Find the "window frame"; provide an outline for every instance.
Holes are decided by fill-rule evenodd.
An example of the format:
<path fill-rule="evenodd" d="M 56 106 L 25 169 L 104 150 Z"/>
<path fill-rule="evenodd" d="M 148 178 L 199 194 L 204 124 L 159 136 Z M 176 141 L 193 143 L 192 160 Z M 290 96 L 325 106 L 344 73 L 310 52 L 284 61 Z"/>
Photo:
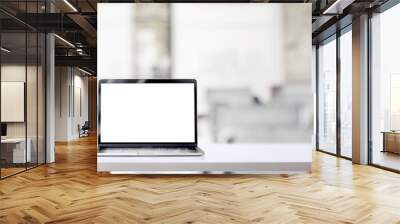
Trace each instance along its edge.
<path fill-rule="evenodd" d="M 315 78 L 316 82 L 315 86 L 316 90 L 316 145 L 316 151 L 322 152 L 327 154 L 346 159 L 347 160 L 351 160 L 353 158 L 342 155 L 341 144 L 341 121 L 340 114 L 341 110 L 340 109 L 341 99 L 340 95 L 341 75 L 341 70 L 340 59 L 341 61 L 340 48 L 341 36 L 348 32 L 352 32 L 352 23 L 350 23 L 343 27 L 344 28 L 339 29 L 334 33 L 328 37 L 320 41 L 316 45 L 316 67 Z M 330 152 L 319 147 L 319 132 L 320 134 L 319 125 L 320 119 L 319 114 L 320 110 L 319 95 L 320 86 L 319 59 L 319 53 L 318 48 L 319 50 L 320 45 L 328 43 L 332 41 L 336 41 L 336 91 L 335 95 L 336 101 L 336 149 L 335 153 Z"/>

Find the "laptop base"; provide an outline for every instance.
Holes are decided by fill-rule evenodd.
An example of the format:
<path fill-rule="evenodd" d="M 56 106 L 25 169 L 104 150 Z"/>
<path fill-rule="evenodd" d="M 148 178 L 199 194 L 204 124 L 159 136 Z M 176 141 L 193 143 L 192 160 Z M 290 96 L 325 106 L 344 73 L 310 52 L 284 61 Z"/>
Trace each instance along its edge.
<path fill-rule="evenodd" d="M 164 157 L 197 156 L 204 156 L 204 151 L 197 147 L 195 148 L 104 148 L 99 150 L 98 155 L 108 157 L 120 156 L 137 157 Z"/>

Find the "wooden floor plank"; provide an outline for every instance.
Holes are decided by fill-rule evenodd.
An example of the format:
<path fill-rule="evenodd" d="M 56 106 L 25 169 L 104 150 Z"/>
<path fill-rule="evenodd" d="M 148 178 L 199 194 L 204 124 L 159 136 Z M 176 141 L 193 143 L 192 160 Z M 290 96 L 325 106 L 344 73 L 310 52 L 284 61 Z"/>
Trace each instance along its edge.
<path fill-rule="evenodd" d="M 368 166 L 355 165 L 348 161 L 318 152 L 313 153 L 313 166 L 311 174 L 283 175 L 115 175 L 96 173 L 96 138 L 91 137 L 68 143 L 60 143 L 56 145 L 56 163 L 43 166 L 0 181 L 0 223 L 400 223 L 400 175 Z"/>

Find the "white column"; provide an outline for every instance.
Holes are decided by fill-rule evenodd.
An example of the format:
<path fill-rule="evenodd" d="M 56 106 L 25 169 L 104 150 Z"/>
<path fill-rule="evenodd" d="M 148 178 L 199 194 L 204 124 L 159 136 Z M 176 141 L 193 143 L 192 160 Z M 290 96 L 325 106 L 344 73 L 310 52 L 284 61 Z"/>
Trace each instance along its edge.
<path fill-rule="evenodd" d="M 55 162 L 55 146 L 54 142 L 55 130 L 55 44 L 54 35 L 51 33 L 46 34 L 46 163 L 50 163 Z M 46 12 L 54 12 L 54 6 L 50 1 L 46 1 Z"/>
<path fill-rule="evenodd" d="M 55 55 L 54 51 L 55 51 L 54 34 L 47 34 L 46 39 L 46 59 L 47 63 L 46 72 L 46 147 L 46 163 L 51 163 L 55 161 L 55 147 L 54 143 L 55 129 Z"/>

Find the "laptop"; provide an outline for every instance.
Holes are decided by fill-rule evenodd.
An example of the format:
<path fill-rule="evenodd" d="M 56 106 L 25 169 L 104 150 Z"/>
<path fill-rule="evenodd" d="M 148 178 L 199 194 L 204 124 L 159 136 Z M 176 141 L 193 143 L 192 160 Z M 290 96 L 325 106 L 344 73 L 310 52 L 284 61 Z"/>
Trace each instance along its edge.
<path fill-rule="evenodd" d="M 204 154 L 197 144 L 197 85 L 196 80 L 192 79 L 103 79 L 99 81 L 99 100 L 98 109 L 99 113 L 98 132 L 98 139 L 99 153 L 103 156 L 200 156 Z"/>

